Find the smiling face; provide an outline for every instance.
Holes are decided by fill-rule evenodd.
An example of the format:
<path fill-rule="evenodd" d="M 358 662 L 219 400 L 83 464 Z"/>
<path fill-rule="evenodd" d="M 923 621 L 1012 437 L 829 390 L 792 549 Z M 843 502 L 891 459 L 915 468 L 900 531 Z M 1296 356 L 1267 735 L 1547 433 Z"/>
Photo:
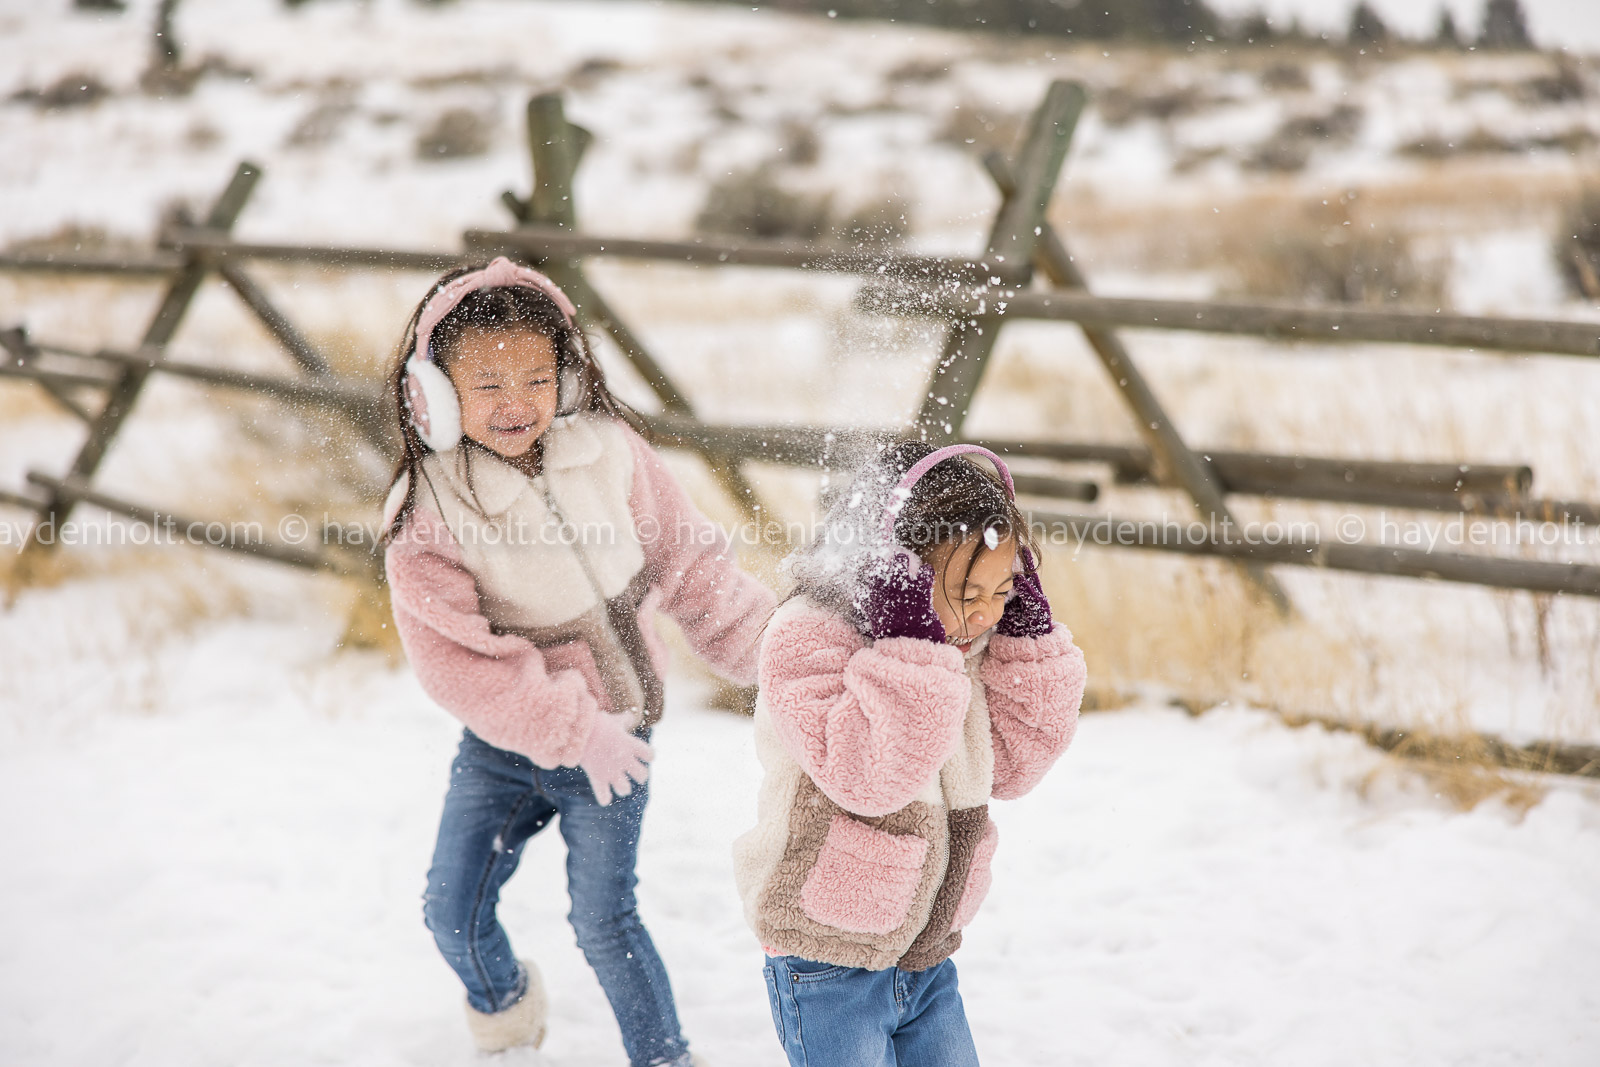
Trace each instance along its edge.
<path fill-rule="evenodd" d="M 950 541 L 933 544 L 922 553 L 923 560 L 934 568 L 936 576 L 933 606 L 951 642 L 964 650 L 975 639 L 998 622 L 1004 609 L 1005 599 L 1013 585 L 1013 568 L 1016 558 L 1016 540 L 1010 536 L 990 550 L 981 537 L 975 536 L 959 542 Z"/>
<path fill-rule="evenodd" d="M 512 327 L 489 330 L 466 328 L 455 343 L 445 368 L 460 398 L 462 428 L 465 435 L 502 456 L 512 459 L 524 455 L 550 426 L 557 409 L 557 355 L 551 338 L 534 331 Z"/>

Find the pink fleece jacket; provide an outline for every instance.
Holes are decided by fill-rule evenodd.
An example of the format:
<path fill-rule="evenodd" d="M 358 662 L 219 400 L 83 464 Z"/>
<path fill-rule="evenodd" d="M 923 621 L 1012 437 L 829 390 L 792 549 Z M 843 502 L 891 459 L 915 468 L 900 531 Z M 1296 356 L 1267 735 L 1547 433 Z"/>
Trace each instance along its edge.
<path fill-rule="evenodd" d="M 1066 629 L 1058 625 L 1051 633 L 1035 639 L 995 635 L 990 639 L 980 674 L 986 692 L 994 757 L 994 798 L 1012 800 L 1031 791 L 1073 740 L 1087 678 L 1084 658 Z"/>
<path fill-rule="evenodd" d="M 841 617 L 822 610 L 792 615 L 772 627 L 766 639 L 762 686 L 777 736 L 823 793 L 845 810 L 864 816 L 882 816 L 909 804 L 959 748 L 972 694 L 962 655 L 956 648 L 907 637 L 870 641 Z M 994 760 L 993 797 L 1010 800 L 1030 792 L 1073 740 L 1086 678 L 1084 659 L 1064 627 L 1035 639 L 990 635 L 979 669 L 987 706 Z"/>
<path fill-rule="evenodd" d="M 778 609 L 763 641 L 760 695 L 756 711 L 756 750 L 765 770 L 756 825 L 735 843 L 735 869 L 747 920 L 767 951 L 852 967 L 923 970 L 949 957 L 988 892 L 999 833 L 988 815 L 988 800 L 1018 798 L 1035 787 L 1073 739 L 1087 674 L 1084 657 L 1060 623 L 1041 637 L 981 636 L 965 653 L 952 646 L 905 637 L 871 641 L 839 614 L 799 598 Z"/>
<path fill-rule="evenodd" d="M 600 712 L 611 710 L 593 653 L 582 639 L 543 650 L 521 635 L 497 632 L 480 608 L 478 586 L 451 531 L 433 510 L 417 505 L 386 551 L 386 568 L 398 632 L 418 680 L 428 695 L 488 743 L 521 754 L 543 767 L 576 764 Z M 652 619 L 658 609 L 673 618 L 696 653 L 728 680 L 747 685 L 756 679 L 760 633 L 776 602 L 770 590 L 738 568 L 726 534 L 699 512 L 653 450 L 632 430 L 622 426 L 633 462 L 628 503 L 649 586 L 638 611 L 638 623 L 657 675 L 665 671 L 667 656 Z"/>
<path fill-rule="evenodd" d="M 778 738 L 823 793 L 846 811 L 875 817 L 903 808 L 930 781 L 958 745 L 972 692 L 959 649 L 914 638 L 887 638 L 873 643 L 839 615 L 819 610 L 792 614 L 772 626 L 765 640 L 761 686 Z"/>

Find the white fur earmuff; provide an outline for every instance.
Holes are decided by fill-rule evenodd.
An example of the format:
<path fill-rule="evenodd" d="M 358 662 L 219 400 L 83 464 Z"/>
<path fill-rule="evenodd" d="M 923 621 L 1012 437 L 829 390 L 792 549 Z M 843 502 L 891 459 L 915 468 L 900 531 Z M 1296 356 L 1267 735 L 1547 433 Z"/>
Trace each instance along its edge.
<path fill-rule="evenodd" d="M 580 368 L 581 356 L 574 356 L 564 361 L 558 375 L 557 416 L 568 416 L 576 413 L 583 400 L 586 391 L 585 375 Z"/>
<path fill-rule="evenodd" d="M 406 401 L 415 427 L 423 443 L 436 452 L 448 451 L 458 444 L 462 435 L 461 413 L 458 395 L 451 381 L 442 369 L 432 362 L 412 356 L 406 363 Z"/>
<path fill-rule="evenodd" d="M 502 255 L 480 270 L 468 272 L 441 284 L 420 311 L 414 329 L 414 354 L 406 361 L 405 396 L 412 422 L 425 446 L 438 453 L 457 447 L 463 434 L 459 397 L 447 374 L 435 362 L 431 342 L 434 329 L 469 294 L 483 288 L 525 287 L 537 290 L 553 301 L 575 338 L 580 338 L 574 303 L 550 278 L 531 268 L 519 266 Z M 567 351 L 558 355 L 557 416 L 575 415 L 590 393 L 588 355 L 576 339 Z"/>

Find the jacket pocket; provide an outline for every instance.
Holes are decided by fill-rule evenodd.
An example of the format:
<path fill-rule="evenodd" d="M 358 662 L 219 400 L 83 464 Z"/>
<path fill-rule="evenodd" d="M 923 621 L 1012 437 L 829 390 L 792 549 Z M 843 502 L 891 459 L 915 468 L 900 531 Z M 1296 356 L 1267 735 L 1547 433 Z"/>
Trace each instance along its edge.
<path fill-rule="evenodd" d="M 891 834 L 869 826 L 845 814 L 834 815 L 822 849 L 800 892 L 801 912 L 819 923 L 852 933 L 883 935 L 894 931 L 908 919 L 920 881 L 929 843 L 919 836 Z"/>
<path fill-rule="evenodd" d="M 952 923 L 952 930 L 960 930 L 972 920 L 988 893 L 992 883 L 992 860 L 997 847 L 998 831 L 994 821 L 988 821 L 973 854 L 965 888 L 958 903 Z"/>

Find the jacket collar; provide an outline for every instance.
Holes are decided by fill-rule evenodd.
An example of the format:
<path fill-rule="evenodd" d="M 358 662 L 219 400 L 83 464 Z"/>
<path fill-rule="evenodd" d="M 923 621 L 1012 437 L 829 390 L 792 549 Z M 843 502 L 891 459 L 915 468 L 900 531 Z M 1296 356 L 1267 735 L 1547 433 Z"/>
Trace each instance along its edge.
<path fill-rule="evenodd" d="M 590 465 L 600 459 L 604 443 L 595 421 L 605 416 L 580 413 L 557 418 L 545 435 L 544 465 L 546 469 L 564 469 Z"/>
<path fill-rule="evenodd" d="M 442 472 L 457 496 L 475 510 L 490 518 L 504 514 L 530 485 L 530 477 L 490 450 L 464 443 L 439 455 Z M 589 417 L 579 414 L 556 419 L 543 436 L 543 470 L 547 472 L 588 466 L 599 459 L 603 448 L 601 436 Z"/>

